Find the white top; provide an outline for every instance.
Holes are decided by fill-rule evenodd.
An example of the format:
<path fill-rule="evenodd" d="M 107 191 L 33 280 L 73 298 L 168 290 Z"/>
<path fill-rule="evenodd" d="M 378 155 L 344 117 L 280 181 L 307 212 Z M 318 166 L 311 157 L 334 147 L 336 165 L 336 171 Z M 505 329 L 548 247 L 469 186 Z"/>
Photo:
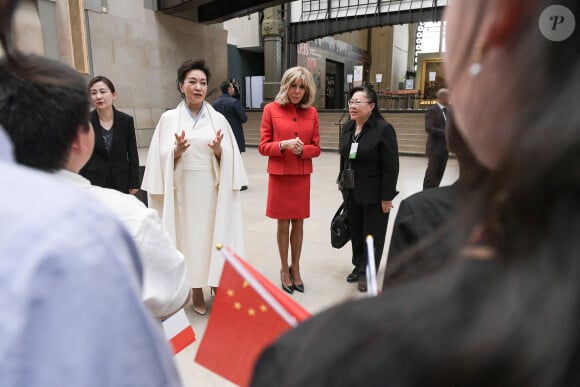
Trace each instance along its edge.
<path fill-rule="evenodd" d="M 59 178 L 86 190 L 114 213 L 122 222 L 133 238 L 143 261 L 143 301 L 157 318 L 170 315 L 182 307 L 188 296 L 190 290 L 183 256 L 175 247 L 167 232 L 163 229 L 160 219 L 155 210 L 149 209 L 133 195 L 125 194 L 115 190 L 91 185 L 90 181 L 82 176 L 66 170 L 62 170 L 55 173 Z"/>

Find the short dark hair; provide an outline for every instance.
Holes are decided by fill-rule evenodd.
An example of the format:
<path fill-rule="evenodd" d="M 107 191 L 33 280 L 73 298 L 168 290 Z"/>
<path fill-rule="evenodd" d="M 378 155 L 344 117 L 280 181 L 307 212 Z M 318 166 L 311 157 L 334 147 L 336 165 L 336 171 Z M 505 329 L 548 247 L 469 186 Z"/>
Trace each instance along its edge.
<path fill-rule="evenodd" d="M 89 98 L 85 79 L 77 72 L 63 63 L 42 56 L 32 55 L 20 55 L 17 62 L 0 58 L 0 123 L 9 135 L 13 143 L 17 162 L 35 168 L 51 172 L 65 167 L 73 141 L 80 127 L 85 131 L 91 130 L 89 123 Z"/>
<path fill-rule="evenodd" d="M 227 94 L 230 86 L 233 86 L 231 82 L 229 81 L 224 81 L 220 84 L 220 88 L 223 94 Z"/>
<path fill-rule="evenodd" d="M 185 81 L 185 77 L 188 72 L 192 70 L 199 70 L 205 73 L 208 83 L 209 83 L 211 75 L 210 71 L 204 60 L 199 60 L 195 61 L 191 60 L 185 60 L 179 67 L 177 71 L 177 88 L 181 95 L 182 93 L 180 87 Z"/>
<path fill-rule="evenodd" d="M 89 81 L 88 86 L 89 91 L 90 89 L 94 84 L 98 82 L 102 82 L 105 83 L 112 93 L 116 93 L 115 87 L 112 81 L 108 78 L 104 76 L 100 75 L 94 77 Z"/>

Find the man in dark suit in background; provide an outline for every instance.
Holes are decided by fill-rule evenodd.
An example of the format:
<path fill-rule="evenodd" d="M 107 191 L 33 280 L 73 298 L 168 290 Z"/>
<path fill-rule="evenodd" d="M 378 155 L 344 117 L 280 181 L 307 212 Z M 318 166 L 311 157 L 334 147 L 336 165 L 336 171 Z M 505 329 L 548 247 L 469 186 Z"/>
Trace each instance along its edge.
<path fill-rule="evenodd" d="M 449 93 L 447 89 L 443 88 L 437 92 L 437 103 L 427 111 L 425 117 L 425 129 L 428 134 L 426 149 L 426 154 L 428 157 L 428 164 L 424 178 L 423 189 L 438 187 L 442 179 L 448 159 L 448 151 L 445 136 L 445 128 L 450 114 L 448 110 L 449 102 Z"/>
<path fill-rule="evenodd" d="M 238 145 L 240 152 L 245 152 L 245 139 L 242 124 L 247 121 L 247 116 L 239 100 L 233 97 L 234 93 L 234 89 L 233 84 L 229 81 L 225 81 L 221 83 L 220 87 L 223 94 L 213 103 L 213 107 L 219 112 L 223 114 L 229 123 L 232 129 Z"/>

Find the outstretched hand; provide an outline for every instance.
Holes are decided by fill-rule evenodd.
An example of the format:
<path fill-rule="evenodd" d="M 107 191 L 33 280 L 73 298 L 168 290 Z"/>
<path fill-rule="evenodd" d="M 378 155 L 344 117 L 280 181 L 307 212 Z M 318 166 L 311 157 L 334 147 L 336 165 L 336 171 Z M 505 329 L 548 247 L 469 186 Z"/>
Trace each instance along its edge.
<path fill-rule="evenodd" d="M 221 143 L 223 139 L 223 134 L 221 130 L 222 129 L 218 129 L 215 137 L 208 145 L 213 151 L 216 157 L 219 159 L 221 158 L 221 153 L 222 149 L 221 147 Z"/>
<path fill-rule="evenodd" d="M 182 129 L 181 134 L 175 133 L 175 144 L 174 159 L 176 159 L 180 157 L 187 149 L 190 145 L 187 140 L 185 136 L 185 131 L 183 130 Z"/>

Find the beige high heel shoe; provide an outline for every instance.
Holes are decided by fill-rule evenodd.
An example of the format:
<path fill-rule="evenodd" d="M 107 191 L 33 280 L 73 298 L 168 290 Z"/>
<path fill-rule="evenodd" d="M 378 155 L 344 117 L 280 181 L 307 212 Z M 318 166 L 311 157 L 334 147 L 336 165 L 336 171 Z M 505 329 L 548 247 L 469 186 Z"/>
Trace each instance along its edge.
<path fill-rule="evenodd" d="M 194 288 L 193 291 L 193 308 L 195 312 L 202 316 L 206 314 L 207 312 L 207 306 L 206 306 L 203 294 L 203 289 L 201 288 Z"/>

